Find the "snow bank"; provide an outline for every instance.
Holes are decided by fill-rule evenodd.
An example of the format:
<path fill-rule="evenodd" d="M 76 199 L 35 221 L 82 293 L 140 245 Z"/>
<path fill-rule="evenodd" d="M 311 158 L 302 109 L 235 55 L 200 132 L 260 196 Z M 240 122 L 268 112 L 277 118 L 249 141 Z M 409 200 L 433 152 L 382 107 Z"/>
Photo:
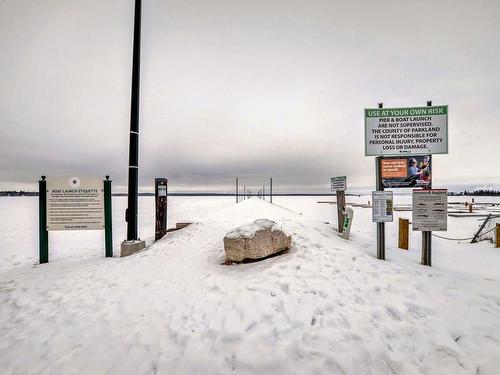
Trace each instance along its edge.
<path fill-rule="evenodd" d="M 500 362 L 500 278 L 456 274 L 415 264 L 378 261 L 365 253 L 364 246 L 374 248 L 372 243 L 341 240 L 330 226 L 256 199 L 252 199 L 223 209 L 180 231 L 171 233 L 148 250 L 122 259 L 97 259 L 71 263 L 62 261 L 32 268 L 25 267 L 0 274 L 0 364 L 3 374 L 28 373 L 73 374 L 372 374 L 497 374 Z M 234 267 L 220 265 L 224 258 L 222 238 L 233 227 L 263 217 L 274 220 L 294 237 L 290 252 L 280 257 Z"/>

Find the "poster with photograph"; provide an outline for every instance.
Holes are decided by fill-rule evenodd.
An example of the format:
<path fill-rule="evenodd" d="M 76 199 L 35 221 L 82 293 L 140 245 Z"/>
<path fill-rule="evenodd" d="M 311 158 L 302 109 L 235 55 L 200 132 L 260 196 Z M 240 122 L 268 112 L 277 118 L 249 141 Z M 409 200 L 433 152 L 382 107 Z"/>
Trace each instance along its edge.
<path fill-rule="evenodd" d="M 420 155 L 416 156 L 386 157 L 381 159 L 381 166 L 380 166 L 383 188 L 410 188 L 423 187 L 427 188 L 431 186 L 432 176 L 432 172 L 431 155 Z"/>

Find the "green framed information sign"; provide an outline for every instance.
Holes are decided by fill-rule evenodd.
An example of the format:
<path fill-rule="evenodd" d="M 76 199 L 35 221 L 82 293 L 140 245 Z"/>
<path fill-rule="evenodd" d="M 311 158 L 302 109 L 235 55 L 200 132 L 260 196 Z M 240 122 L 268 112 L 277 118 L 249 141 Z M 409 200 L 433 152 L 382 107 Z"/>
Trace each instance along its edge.
<path fill-rule="evenodd" d="M 365 156 L 388 156 L 428 154 L 448 154 L 448 105 L 442 106 L 411 107 L 403 108 L 381 108 L 365 109 Z"/>

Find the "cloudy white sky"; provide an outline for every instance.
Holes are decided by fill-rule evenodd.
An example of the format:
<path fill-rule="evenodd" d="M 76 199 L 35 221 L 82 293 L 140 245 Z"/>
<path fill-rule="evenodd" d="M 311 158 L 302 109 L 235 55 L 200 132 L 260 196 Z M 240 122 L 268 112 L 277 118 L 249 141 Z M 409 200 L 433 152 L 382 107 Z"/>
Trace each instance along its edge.
<path fill-rule="evenodd" d="M 234 176 L 241 176 L 249 185 L 260 184 L 265 176 L 274 176 L 278 191 L 328 191 L 330 175 L 347 175 L 350 187 L 374 186 L 374 157 L 364 157 L 363 109 L 383 102 L 386 107 L 425 105 L 426 100 L 449 105 L 449 154 L 434 157 L 434 181 L 438 186 L 500 183 L 500 1 L 272 1 L 143 0 L 140 176 L 142 189 L 150 189 L 154 176 L 169 177 L 171 190 L 231 190 Z M 0 0 L 0 188 L 31 188 L 40 175 L 111 175 L 117 189 L 126 184 L 127 172 L 134 0 Z"/>

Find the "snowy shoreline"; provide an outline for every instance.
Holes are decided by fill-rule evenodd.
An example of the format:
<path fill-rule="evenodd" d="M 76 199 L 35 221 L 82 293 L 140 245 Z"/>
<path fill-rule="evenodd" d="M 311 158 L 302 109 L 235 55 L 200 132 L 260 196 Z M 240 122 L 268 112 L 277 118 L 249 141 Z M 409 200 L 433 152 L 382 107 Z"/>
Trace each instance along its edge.
<path fill-rule="evenodd" d="M 498 275 L 498 253 L 492 253 L 484 260 L 495 263 L 485 273 L 442 267 L 456 256 L 453 249 L 436 251 L 436 268 L 420 266 L 411 256 L 389 249 L 387 262 L 373 257 L 373 239 L 358 229 L 352 232 L 352 242 L 339 238 L 331 225 L 257 199 L 252 199 L 202 215 L 196 224 L 169 235 L 145 251 L 126 258 L 57 261 L 43 266 L 21 267 L 0 273 L 0 364 L 5 374 L 25 373 L 192 374 L 420 374 L 496 374 L 500 360 L 500 279 Z M 221 237 L 234 226 L 263 217 L 274 220 L 293 236 L 293 245 L 288 253 L 256 263 L 221 267 L 224 257 Z M 487 252 L 487 244 L 479 244 L 475 251 Z M 367 220 L 358 210 L 358 225 Z"/>

